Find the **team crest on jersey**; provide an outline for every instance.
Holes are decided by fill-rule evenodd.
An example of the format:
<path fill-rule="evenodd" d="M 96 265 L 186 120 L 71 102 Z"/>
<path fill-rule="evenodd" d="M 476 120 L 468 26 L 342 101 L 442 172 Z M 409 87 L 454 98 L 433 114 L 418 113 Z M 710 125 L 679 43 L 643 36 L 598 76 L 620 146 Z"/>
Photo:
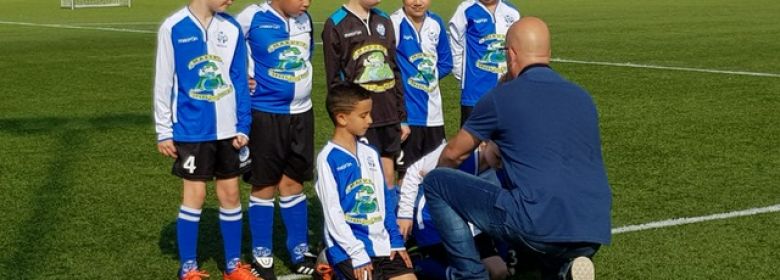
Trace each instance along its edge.
<path fill-rule="evenodd" d="M 377 33 L 381 36 L 385 36 L 386 32 L 386 28 L 385 28 L 384 24 L 380 23 L 376 26 L 376 29 Z"/>
<path fill-rule="evenodd" d="M 392 70 L 386 60 L 389 51 L 383 46 L 378 44 L 371 44 L 359 48 L 353 53 L 352 58 L 354 60 L 362 59 L 361 63 L 363 67 L 353 82 L 368 90 L 374 92 L 383 92 L 395 86 L 395 78 Z"/>
<path fill-rule="evenodd" d="M 480 39 L 478 44 L 484 45 L 488 45 L 484 55 L 476 62 L 476 67 L 482 70 L 498 74 L 504 74 L 507 70 L 506 62 L 505 39 L 505 35 L 501 34 L 490 34 Z"/>
<path fill-rule="evenodd" d="M 436 74 L 436 57 L 430 54 L 424 53 L 418 53 L 410 57 L 409 60 L 413 65 L 416 65 L 417 73 L 406 81 L 412 87 L 429 93 L 438 87 L 438 80 Z"/>
<path fill-rule="evenodd" d="M 509 26 L 517 20 L 511 15 L 505 15 L 504 18 L 506 25 Z"/>
<path fill-rule="evenodd" d="M 279 50 L 278 59 L 278 63 L 272 68 L 268 69 L 268 75 L 274 78 L 287 81 L 293 83 L 302 80 L 310 75 L 310 70 L 306 61 L 303 50 L 309 46 L 306 43 L 295 40 L 285 40 L 270 45 L 267 49 L 269 53 L 273 53 Z"/>
<path fill-rule="evenodd" d="M 225 82 L 222 76 L 222 71 L 220 65 L 222 65 L 222 60 L 219 56 L 213 55 L 204 55 L 191 60 L 187 69 L 192 70 L 197 67 L 198 71 L 199 79 L 194 88 L 189 91 L 189 96 L 194 99 L 215 102 L 225 96 L 233 93 L 233 86 Z"/>
<path fill-rule="evenodd" d="M 227 43 L 229 39 L 227 35 L 222 31 L 220 31 L 217 35 L 217 45 L 220 47 L 227 47 Z"/>
<path fill-rule="evenodd" d="M 437 32 L 430 30 L 428 33 L 429 40 L 435 44 L 438 44 L 439 41 L 439 37 L 437 33 L 436 35 Z"/>
<path fill-rule="evenodd" d="M 365 178 L 361 178 L 351 183 L 345 190 L 347 197 L 354 197 L 354 204 L 349 210 L 345 212 L 345 220 L 349 223 L 365 225 L 370 225 L 382 221 L 383 217 L 379 211 L 379 205 L 376 193 L 376 188 L 371 179 Z"/>

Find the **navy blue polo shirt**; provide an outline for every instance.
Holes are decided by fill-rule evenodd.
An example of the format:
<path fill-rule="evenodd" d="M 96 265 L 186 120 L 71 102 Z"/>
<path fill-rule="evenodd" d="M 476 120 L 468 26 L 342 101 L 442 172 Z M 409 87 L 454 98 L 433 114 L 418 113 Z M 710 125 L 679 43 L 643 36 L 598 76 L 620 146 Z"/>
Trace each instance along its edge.
<path fill-rule="evenodd" d="M 511 189 L 499 196 L 496 206 L 507 211 L 507 224 L 522 231 L 526 239 L 541 242 L 590 242 L 608 244 L 611 238 L 611 193 L 602 159 L 597 112 L 593 100 L 585 90 L 563 78 L 546 65 L 533 65 L 526 68 L 516 79 L 500 85 L 481 98 L 463 128 L 481 140 L 494 140 L 501 152 L 504 171 Z"/>

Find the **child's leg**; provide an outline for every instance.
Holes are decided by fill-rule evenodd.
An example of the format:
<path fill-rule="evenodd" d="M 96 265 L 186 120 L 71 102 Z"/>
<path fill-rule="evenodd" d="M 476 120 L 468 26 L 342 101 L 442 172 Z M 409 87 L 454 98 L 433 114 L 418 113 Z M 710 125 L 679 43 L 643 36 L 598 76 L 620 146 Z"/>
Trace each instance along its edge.
<path fill-rule="evenodd" d="M 206 185 L 205 181 L 194 181 L 183 179 L 182 202 L 178 216 L 177 223 L 177 238 L 181 267 L 180 272 L 182 276 L 187 272 L 198 268 L 197 261 L 197 253 L 198 227 L 202 210 L 202 206 L 204 202 L 206 193 Z"/>
<path fill-rule="evenodd" d="M 279 184 L 280 202 L 280 209 L 287 233 L 287 248 L 290 255 L 292 264 L 298 264 L 304 261 L 304 254 L 309 252 L 308 243 L 308 223 L 307 198 L 303 191 L 303 185 L 284 174 Z M 314 272 L 314 263 L 312 267 L 300 268 L 306 271 L 294 271 L 297 273 L 306 274 L 310 274 Z"/>
<path fill-rule="evenodd" d="M 270 185 L 268 186 L 253 186 L 250 198 L 248 214 L 249 214 L 250 230 L 252 238 L 252 250 L 254 258 L 261 258 L 272 257 L 273 244 L 272 240 L 274 217 L 274 198 L 277 187 L 276 185 Z"/>
<path fill-rule="evenodd" d="M 220 227 L 223 239 L 226 265 L 226 273 L 231 273 L 236 267 L 240 260 L 242 233 L 242 210 L 240 202 L 238 177 L 226 179 L 216 179 L 216 191 L 220 204 Z"/>

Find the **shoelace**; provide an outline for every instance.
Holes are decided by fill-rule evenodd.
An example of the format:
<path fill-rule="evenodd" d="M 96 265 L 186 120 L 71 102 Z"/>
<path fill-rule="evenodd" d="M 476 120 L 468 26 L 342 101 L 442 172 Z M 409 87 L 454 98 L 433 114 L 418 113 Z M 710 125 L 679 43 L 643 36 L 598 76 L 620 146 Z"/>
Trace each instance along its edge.
<path fill-rule="evenodd" d="M 182 278 L 182 280 L 198 280 L 202 278 L 207 278 L 211 276 L 204 270 L 200 270 L 194 269 L 196 270 L 191 270 L 186 273 L 185 274 Z"/>
<path fill-rule="evenodd" d="M 263 280 L 261 278 L 257 276 L 252 272 L 251 265 L 247 264 L 239 263 L 234 270 L 230 275 L 231 279 L 238 280 L 254 280 L 259 279 Z"/>

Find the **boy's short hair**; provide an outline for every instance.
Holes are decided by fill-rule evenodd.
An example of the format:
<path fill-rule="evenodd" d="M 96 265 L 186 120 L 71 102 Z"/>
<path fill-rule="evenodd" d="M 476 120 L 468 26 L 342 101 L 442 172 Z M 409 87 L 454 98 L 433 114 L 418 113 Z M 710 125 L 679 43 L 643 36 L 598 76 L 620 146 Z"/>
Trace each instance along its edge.
<path fill-rule="evenodd" d="M 361 101 L 366 100 L 371 98 L 371 92 L 370 92 L 356 84 L 347 83 L 337 85 L 330 90 L 326 98 L 326 108 L 333 123 L 336 124 L 336 114 L 341 113 L 349 113 L 353 111 L 356 104 Z"/>

